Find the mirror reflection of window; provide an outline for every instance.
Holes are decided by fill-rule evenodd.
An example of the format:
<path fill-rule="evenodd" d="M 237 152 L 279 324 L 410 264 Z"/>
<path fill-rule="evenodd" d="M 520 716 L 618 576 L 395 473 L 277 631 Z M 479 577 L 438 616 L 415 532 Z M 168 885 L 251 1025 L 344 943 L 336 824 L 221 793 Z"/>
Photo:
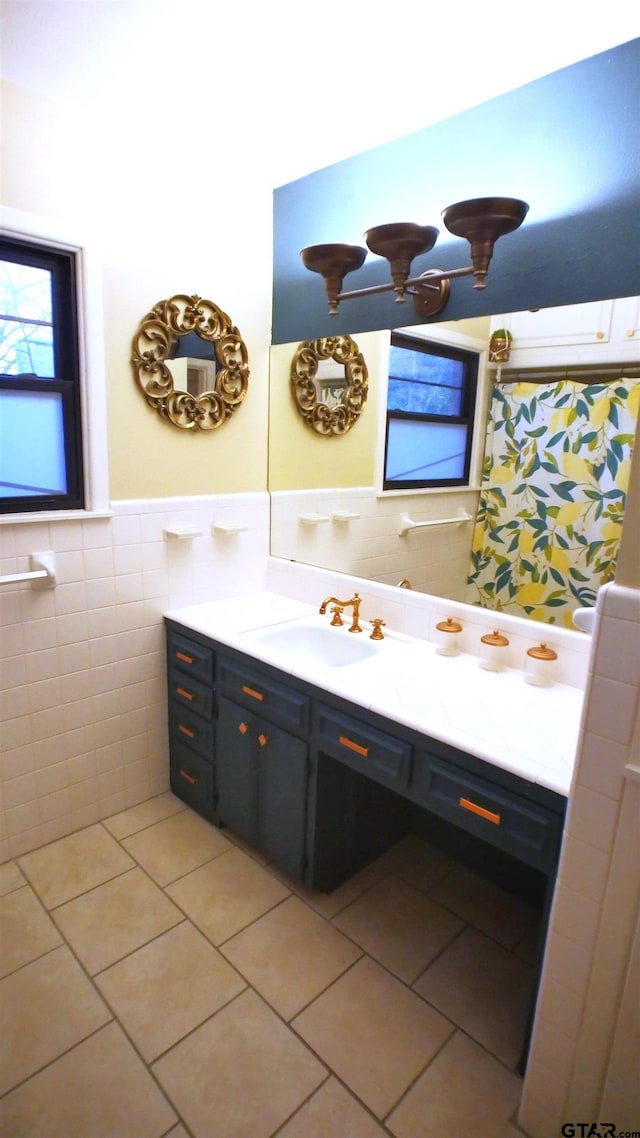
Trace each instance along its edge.
<path fill-rule="evenodd" d="M 479 354 L 401 334 L 393 333 L 391 339 L 388 385 L 384 483 L 384 489 L 403 489 L 467 484 L 469 475 Z"/>

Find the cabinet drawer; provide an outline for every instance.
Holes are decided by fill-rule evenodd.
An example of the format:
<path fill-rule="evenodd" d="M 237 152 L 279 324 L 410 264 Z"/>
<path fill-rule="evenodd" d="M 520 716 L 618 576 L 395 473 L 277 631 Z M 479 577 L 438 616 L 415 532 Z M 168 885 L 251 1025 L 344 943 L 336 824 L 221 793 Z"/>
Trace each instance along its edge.
<path fill-rule="evenodd" d="M 214 743 L 214 729 L 212 723 L 192 713 L 188 707 L 182 705 L 182 701 L 174 700 L 170 708 L 171 735 L 181 743 L 196 751 L 211 763 L 213 761 Z"/>
<path fill-rule="evenodd" d="M 221 692 L 237 703 L 260 714 L 278 725 L 288 728 L 300 734 L 309 734 L 309 699 L 305 694 L 277 681 L 259 670 L 223 660 L 220 665 L 219 679 Z"/>
<path fill-rule="evenodd" d="M 321 705 L 318 709 L 318 748 L 372 778 L 397 788 L 406 786 L 408 782 L 412 749 L 411 745 L 354 718 Z"/>
<path fill-rule="evenodd" d="M 529 864 L 541 869 L 555 866 L 562 829 L 562 818 L 551 811 L 485 779 L 447 762 L 430 756 L 418 756 L 414 782 L 420 786 L 420 797 L 425 806 L 463 828 Z"/>
<path fill-rule="evenodd" d="M 214 798 L 214 771 L 212 765 L 174 740 L 171 740 L 170 787 L 178 797 L 207 819 L 215 821 Z"/>
<path fill-rule="evenodd" d="M 176 670 L 171 670 L 169 674 L 169 694 L 171 703 L 174 707 L 178 704 L 187 708 L 196 714 L 207 719 L 213 719 L 213 689 L 205 685 L 194 678 L 181 673 Z"/>
<path fill-rule="evenodd" d="M 186 673 L 207 684 L 212 684 L 214 675 L 214 654 L 212 650 L 170 629 L 168 636 L 168 661 L 170 667 L 177 668 Z"/>

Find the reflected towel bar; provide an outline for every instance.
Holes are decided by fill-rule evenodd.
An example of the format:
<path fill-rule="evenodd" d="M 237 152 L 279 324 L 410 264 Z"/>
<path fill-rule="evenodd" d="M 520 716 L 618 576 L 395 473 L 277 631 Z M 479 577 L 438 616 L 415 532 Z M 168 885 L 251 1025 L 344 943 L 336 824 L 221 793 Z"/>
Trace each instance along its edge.
<path fill-rule="evenodd" d="M 403 536 L 413 529 L 452 524 L 459 525 L 473 520 L 472 516 L 463 510 L 460 510 L 456 516 L 419 522 L 413 521 L 407 513 L 401 514 L 399 535 Z"/>
<path fill-rule="evenodd" d="M 219 534 L 230 535 L 237 534 L 248 530 L 248 524 L 235 520 L 211 522 L 211 533 L 214 537 Z"/>
<path fill-rule="evenodd" d="M 30 554 L 31 571 L 25 573 L 11 574 L 0 577 L 0 585 L 17 583 L 25 581 L 40 582 L 34 587 L 43 588 L 54 588 L 56 583 L 56 574 L 55 553 L 52 551 Z"/>

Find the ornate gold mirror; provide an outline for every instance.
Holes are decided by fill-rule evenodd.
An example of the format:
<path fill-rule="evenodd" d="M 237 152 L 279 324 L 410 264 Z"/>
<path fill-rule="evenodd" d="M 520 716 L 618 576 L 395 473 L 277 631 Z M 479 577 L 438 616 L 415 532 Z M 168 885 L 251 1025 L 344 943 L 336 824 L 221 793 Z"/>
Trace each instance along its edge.
<path fill-rule="evenodd" d="M 183 429 L 211 430 L 223 425 L 246 396 L 249 374 L 247 349 L 237 328 L 231 324 L 230 318 L 213 302 L 194 295 L 178 294 L 156 304 L 141 322 L 134 338 L 132 362 L 136 379 L 148 403 L 167 421 Z"/>
<path fill-rule="evenodd" d="M 299 413 L 314 430 L 323 435 L 341 435 L 348 431 L 357 421 L 365 405 L 368 391 L 368 373 L 365 361 L 354 340 L 348 336 L 335 336 L 300 343 L 293 359 L 291 369 L 291 390 Z"/>

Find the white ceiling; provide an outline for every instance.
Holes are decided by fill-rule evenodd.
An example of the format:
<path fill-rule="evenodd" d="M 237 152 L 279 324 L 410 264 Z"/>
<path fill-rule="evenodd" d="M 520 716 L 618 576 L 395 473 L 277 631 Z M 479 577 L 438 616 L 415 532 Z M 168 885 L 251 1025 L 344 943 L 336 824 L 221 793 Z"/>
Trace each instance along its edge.
<path fill-rule="evenodd" d="M 178 148 L 182 131 L 222 147 L 225 137 L 239 140 L 249 163 L 259 154 L 258 176 L 275 186 L 449 116 L 549 73 L 640 35 L 640 16 L 626 0 L 612 0 L 587 19 L 561 0 L 540 0 L 524 14 L 501 0 L 458 0 L 455 5 L 409 0 L 374 10 L 369 0 L 326 0 L 314 5 L 297 0 L 273 0 L 263 6 L 252 0 L 221 4 L 218 0 L 0 0 L 0 64 L 5 79 L 59 100 L 71 100 L 91 114 L 108 116 L 114 130 L 135 122 L 138 130 L 167 144 L 167 131 Z"/>

